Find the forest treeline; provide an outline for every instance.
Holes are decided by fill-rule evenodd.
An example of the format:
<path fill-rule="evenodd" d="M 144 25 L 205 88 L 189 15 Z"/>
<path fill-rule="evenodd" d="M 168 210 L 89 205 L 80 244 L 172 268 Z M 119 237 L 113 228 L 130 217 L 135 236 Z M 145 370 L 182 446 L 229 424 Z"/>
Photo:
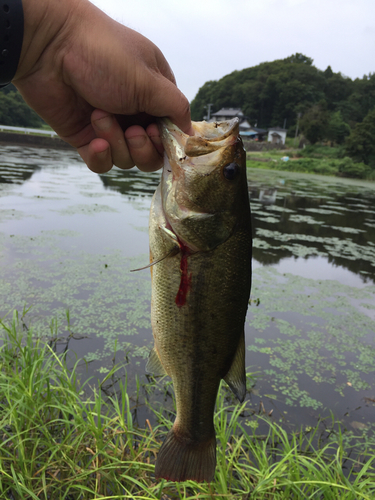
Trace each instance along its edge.
<path fill-rule="evenodd" d="M 353 80 L 339 73 L 334 73 L 329 65 L 324 71 L 314 67 L 312 59 L 299 52 L 285 59 L 262 63 L 256 66 L 233 72 L 216 81 L 208 81 L 200 89 L 191 103 L 192 120 L 202 120 L 207 114 L 207 105 L 212 103 L 211 112 L 215 112 L 224 107 L 241 108 L 251 125 L 266 129 L 275 126 L 288 128 L 288 136 L 294 137 L 297 124 L 305 137 L 313 144 L 319 141 L 326 140 L 341 144 L 347 144 L 352 156 L 368 164 L 375 163 L 375 146 L 369 143 L 375 143 L 375 74 L 370 74 Z M 361 147 L 356 149 L 357 141 L 362 141 Z M 360 154 L 361 149 L 365 154 Z"/>
<path fill-rule="evenodd" d="M 353 80 L 339 73 L 334 73 L 329 65 L 324 71 L 314 67 L 312 59 L 299 52 L 285 59 L 262 63 L 256 66 L 233 72 L 217 81 L 208 81 L 200 89 L 191 103 L 192 120 L 202 120 L 207 113 L 207 105 L 211 104 L 211 112 L 217 111 L 223 107 L 241 108 L 251 125 L 266 129 L 273 126 L 287 127 L 289 137 L 294 137 L 297 125 L 311 145 L 323 140 L 345 146 L 345 154 L 357 162 L 362 162 L 375 170 L 375 73 Z M 7 125 L 40 128 L 46 123 L 25 103 L 17 90 L 12 84 L 0 90 L 0 124 Z"/>
<path fill-rule="evenodd" d="M 375 106 L 375 74 L 371 74 L 360 79 L 353 80 L 338 73 L 333 72 L 329 65 L 326 70 L 322 71 L 315 67 L 311 58 L 298 53 L 285 59 L 262 63 L 256 66 L 233 72 L 217 81 L 208 81 L 199 90 L 191 104 L 191 108 L 193 120 L 200 120 L 207 114 L 206 105 L 212 102 L 212 112 L 218 111 L 221 107 L 239 107 L 250 120 L 251 125 L 257 124 L 261 129 L 276 126 L 282 127 L 286 119 L 286 128 L 291 129 L 296 125 L 298 113 L 304 114 L 314 106 L 319 105 L 322 109 L 332 113 L 340 111 L 342 118 L 351 128 L 358 122 L 362 122 L 369 110 Z"/>
<path fill-rule="evenodd" d="M 13 84 L 11 84 L 0 89 L 0 124 L 4 125 L 22 127 L 41 128 L 45 123 L 24 101 L 21 95 Z"/>

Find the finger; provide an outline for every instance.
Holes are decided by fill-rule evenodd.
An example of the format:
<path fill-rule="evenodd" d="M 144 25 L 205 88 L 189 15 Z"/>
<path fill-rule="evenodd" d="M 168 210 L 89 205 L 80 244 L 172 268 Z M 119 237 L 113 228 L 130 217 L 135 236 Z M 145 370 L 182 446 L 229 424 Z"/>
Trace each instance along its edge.
<path fill-rule="evenodd" d="M 160 74 L 152 88 L 152 93 L 148 94 L 149 100 L 145 108 L 149 115 L 160 117 L 167 117 L 184 132 L 189 135 L 194 135 L 194 131 L 192 127 L 189 102 L 180 90 L 169 80 L 161 75 Z"/>
<path fill-rule="evenodd" d="M 78 152 L 89 169 L 98 174 L 108 172 L 112 168 L 113 164 L 110 147 L 107 141 L 97 138 L 92 141 L 87 145 L 77 148 Z"/>
<path fill-rule="evenodd" d="M 164 149 L 160 135 L 159 127 L 154 123 L 152 124 L 151 124 L 146 128 L 146 132 L 158 153 L 162 156 L 164 152 Z"/>
<path fill-rule="evenodd" d="M 125 137 L 129 152 L 136 166 L 141 170 L 145 172 L 150 172 L 155 171 L 162 167 L 163 162 L 162 157 L 158 152 L 150 138 L 142 127 L 138 126 L 131 126 L 125 132 Z"/>
<path fill-rule="evenodd" d="M 116 119 L 113 115 L 99 109 L 95 109 L 91 116 L 91 122 L 97 136 L 98 137 L 105 140 L 110 146 L 113 164 L 122 169 L 129 169 L 133 167 L 134 163 L 131 157 L 125 140 L 123 131 Z"/>

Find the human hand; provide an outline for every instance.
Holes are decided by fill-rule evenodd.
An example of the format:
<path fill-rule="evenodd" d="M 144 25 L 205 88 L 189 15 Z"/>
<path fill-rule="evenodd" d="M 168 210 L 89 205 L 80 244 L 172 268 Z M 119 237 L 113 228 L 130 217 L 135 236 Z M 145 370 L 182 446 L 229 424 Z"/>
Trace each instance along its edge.
<path fill-rule="evenodd" d="M 25 25 L 23 47 L 17 72 L 13 81 L 27 102 L 63 139 L 76 148 L 90 169 L 98 173 L 106 172 L 114 165 L 126 169 L 137 165 L 142 171 L 153 171 L 161 167 L 163 150 L 155 117 L 167 116 L 186 133 L 193 134 L 188 101 L 178 89 L 171 69 L 159 49 L 150 41 L 138 33 L 114 21 L 86 0 L 23 0 Z"/>

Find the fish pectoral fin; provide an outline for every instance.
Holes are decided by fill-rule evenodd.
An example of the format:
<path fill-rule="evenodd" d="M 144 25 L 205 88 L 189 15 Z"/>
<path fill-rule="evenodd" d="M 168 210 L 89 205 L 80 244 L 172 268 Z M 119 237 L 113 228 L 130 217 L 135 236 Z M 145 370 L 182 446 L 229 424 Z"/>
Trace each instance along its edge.
<path fill-rule="evenodd" d="M 224 379 L 240 402 L 243 402 L 246 394 L 246 382 L 245 359 L 245 338 L 243 334 L 239 342 L 239 344 L 231 366 L 229 370 Z"/>
<path fill-rule="evenodd" d="M 169 257 L 176 255 L 179 251 L 179 247 L 177 246 L 175 247 L 173 247 L 168 253 L 157 259 L 153 261 L 149 264 L 143 267 L 135 269 L 130 270 L 130 272 L 134 272 L 142 270 L 147 269 L 156 264 Z"/>
<path fill-rule="evenodd" d="M 155 348 L 154 346 L 150 352 L 150 353 L 147 364 L 146 365 L 146 372 L 147 372 L 155 376 L 162 376 L 167 375 L 167 374 L 163 366 Z"/>

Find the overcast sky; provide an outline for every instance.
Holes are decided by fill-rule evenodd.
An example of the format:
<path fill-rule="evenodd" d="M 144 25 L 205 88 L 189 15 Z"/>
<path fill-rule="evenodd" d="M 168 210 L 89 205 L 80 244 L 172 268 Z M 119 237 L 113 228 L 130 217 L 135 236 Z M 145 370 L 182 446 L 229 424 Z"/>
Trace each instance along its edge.
<path fill-rule="evenodd" d="M 233 71 L 253 66 L 263 62 L 283 58 L 299 52 L 313 59 L 316 67 L 324 71 L 329 64 L 334 72 L 339 72 L 353 79 L 375 72 L 375 0 L 90 0 L 115 20 L 138 31 L 151 40 L 161 49 L 173 70 L 179 87 L 191 102 L 200 88 L 207 80 L 216 80 Z"/>

